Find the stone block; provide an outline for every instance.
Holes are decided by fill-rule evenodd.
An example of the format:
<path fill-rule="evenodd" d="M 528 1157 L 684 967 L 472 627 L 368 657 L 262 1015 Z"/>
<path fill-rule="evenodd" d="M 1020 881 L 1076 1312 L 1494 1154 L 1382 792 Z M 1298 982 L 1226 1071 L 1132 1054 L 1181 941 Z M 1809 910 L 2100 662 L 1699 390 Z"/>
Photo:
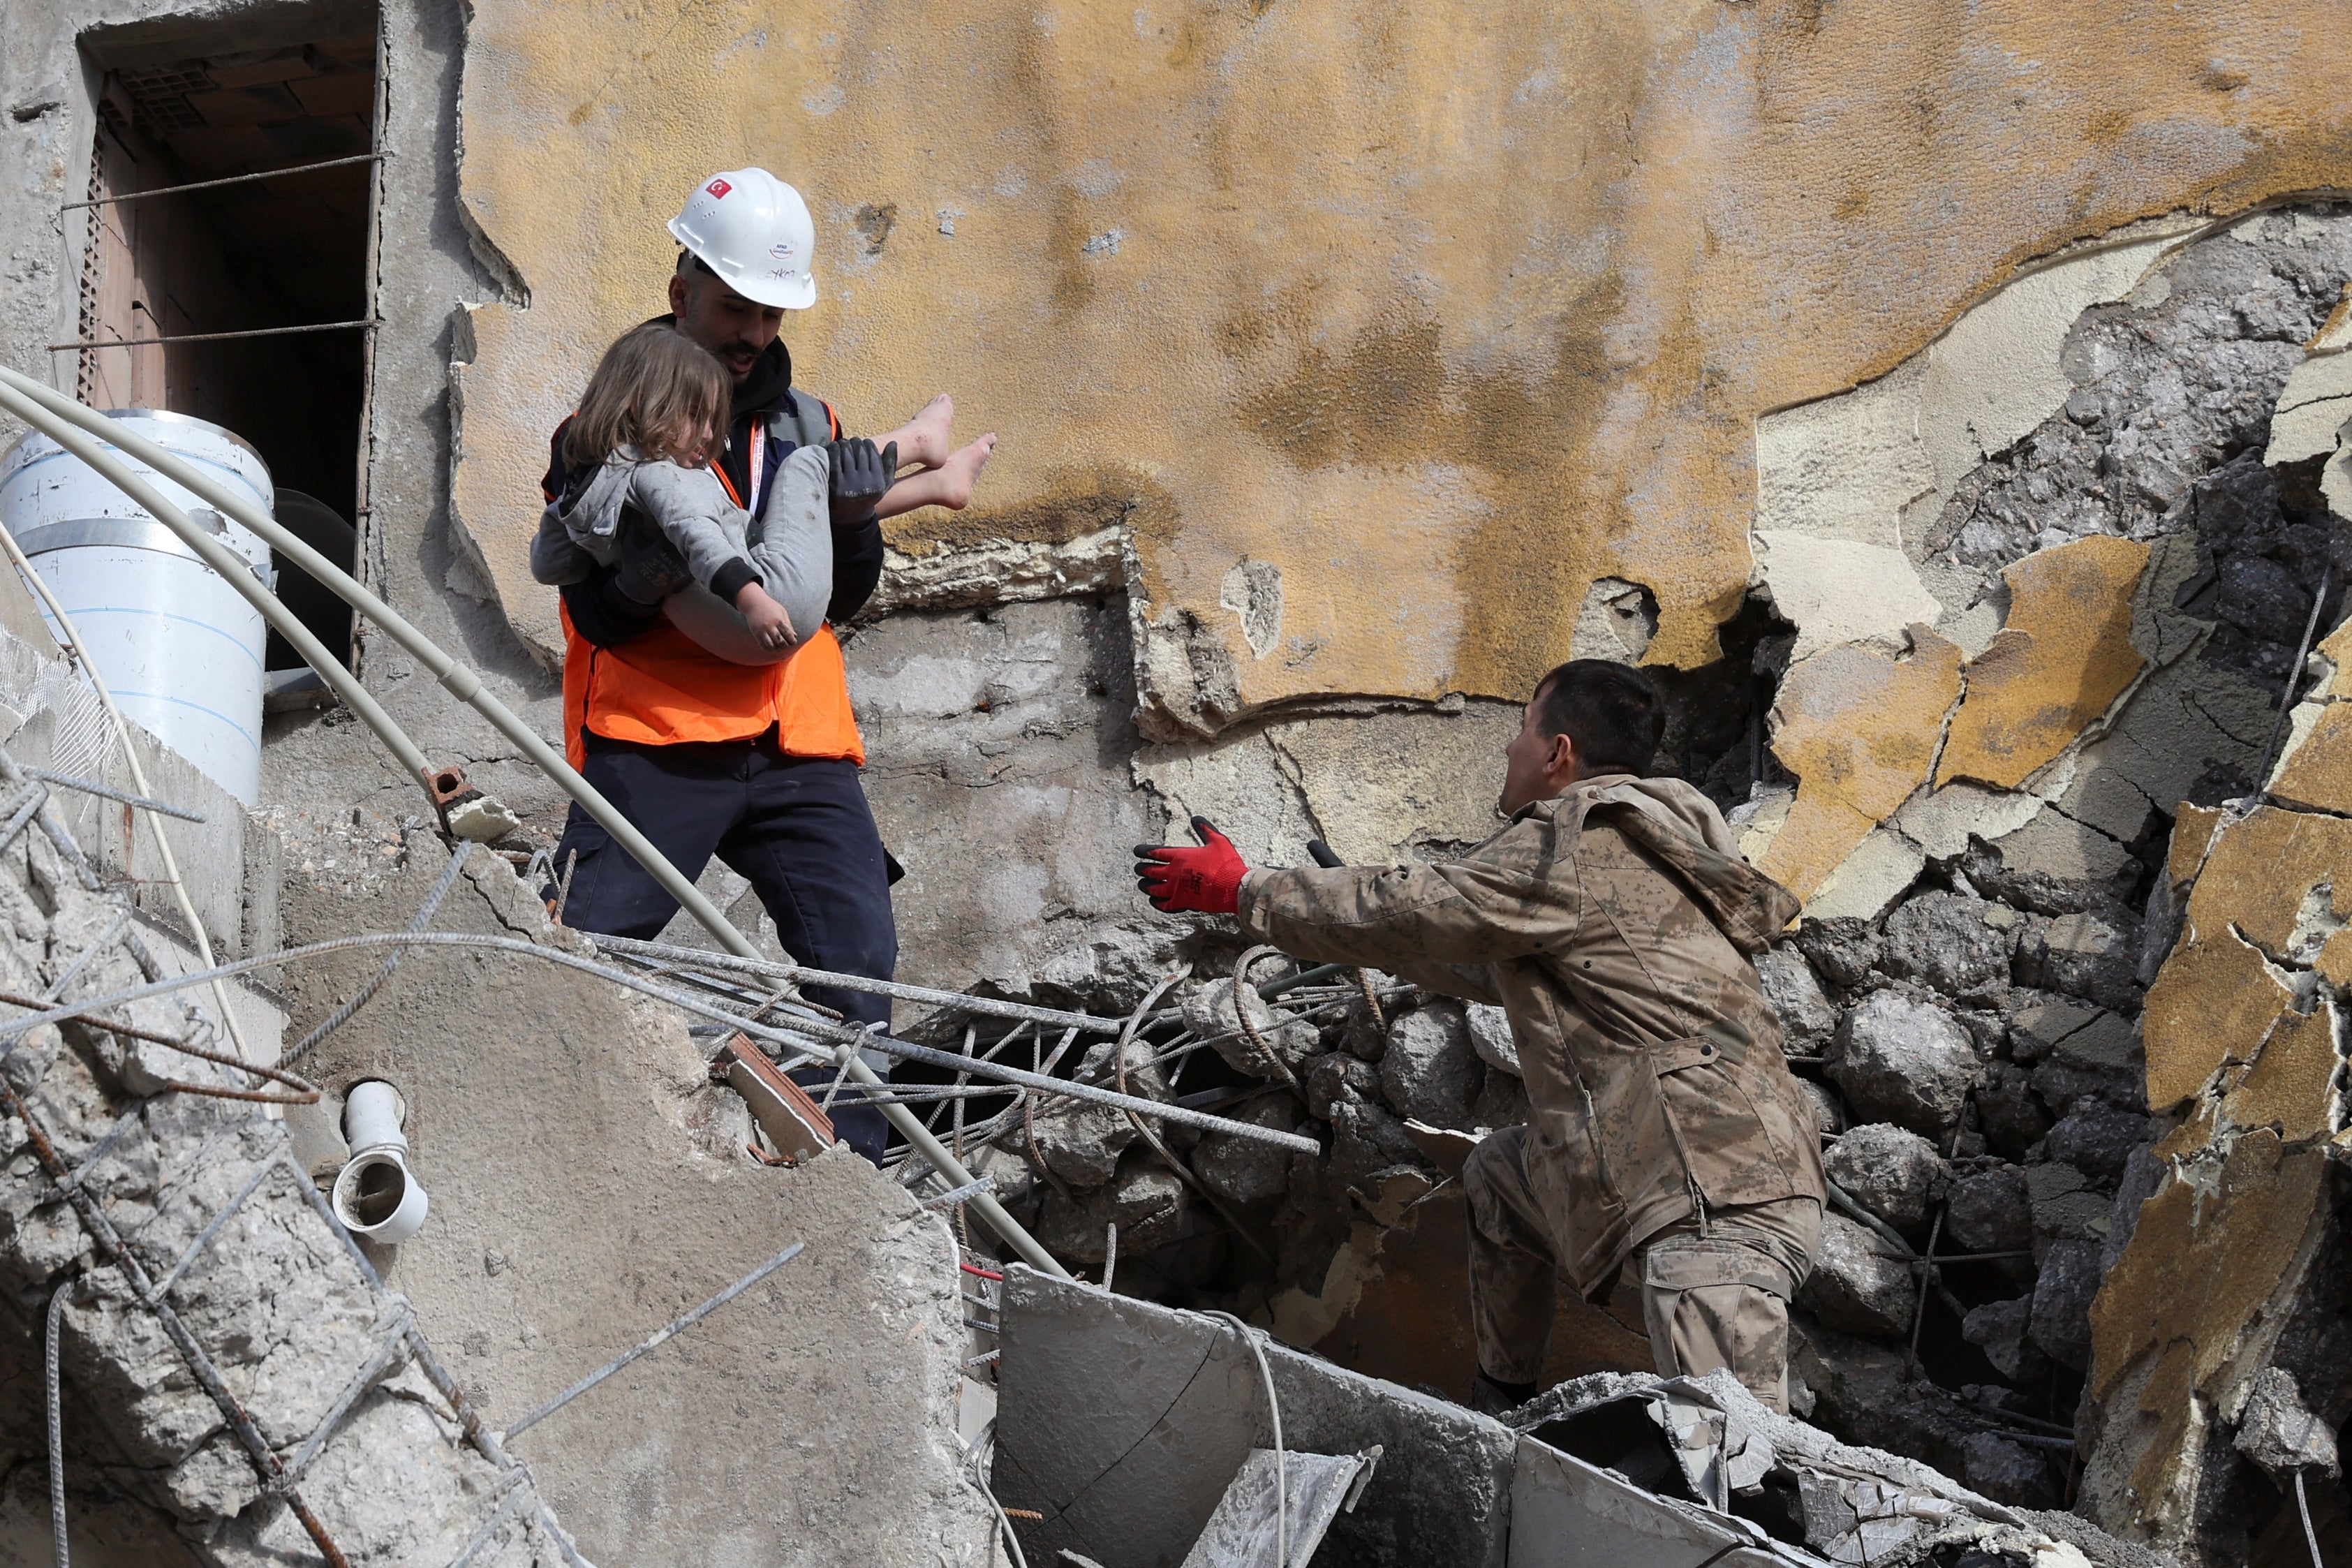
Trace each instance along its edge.
<path fill-rule="evenodd" d="M 1328 1163 L 1331 1173 L 1343 1183 L 1351 1183 L 1374 1173 L 1398 1165 L 1418 1165 L 1424 1157 L 1405 1129 L 1403 1121 L 1377 1102 L 1341 1100 L 1333 1103 L 1329 1117 L 1333 1136 Z"/>
<path fill-rule="evenodd" d="M 1478 1058 L 1491 1067 L 1514 1077 L 1523 1077 L 1518 1049 L 1505 1009 L 1490 1004 L 1466 1004 L 1464 1009 L 1471 1043 Z"/>
<path fill-rule="evenodd" d="M 1017 1266 L 1006 1271 L 1000 1344 L 998 1442 L 991 1486 L 1004 1505 L 1043 1512 L 1043 1521 L 1015 1522 L 1031 1563 L 1053 1561 L 1066 1547 L 1103 1562 L 1143 1568 L 1176 1568 L 1251 1449 L 1270 1446 L 1265 1388 L 1240 1331 L 1229 1323 L 1050 1279 Z M 1298 1451 L 1349 1453 L 1381 1446 L 1381 1471 L 1353 1512 L 1339 1516 L 1319 1555 L 1373 1568 L 1417 1568 L 1432 1563 L 1504 1568 L 1517 1437 L 1504 1426 L 1454 1405 L 1342 1369 L 1278 1342 L 1261 1342 L 1281 1412 L 1286 1446 Z"/>
<path fill-rule="evenodd" d="M 1133 1257 L 1178 1238 L 1190 1194 L 1180 1179 L 1148 1149 L 1137 1148 L 1120 1161 L 1118 1171 L 1111 1180 L 1067 1197 L 1049 1187 L 1042 1206 L 1037 1239 L 1060 1259 L 1099 1267 L 1108 1255 L 1108 1229 L 1117 1226 L 1121 1252 Z"/>
<path fill-rule="evenodd" d="M 1955 1178 L 1950 1184 L 1945 1230 L 1953 1250 L 1971 1253 L 2027 1250 L 2034 1239 L 2033 1215 L 2023 1176 L 2015 1167 L 2001 1166 Z"/>
<path fill-rule="evenodd" d="M 1801 921 L 1791 940 L 1822 978 L 1843 990 L 1851 990 L 1867 982 L 1881 961 L 1884 942 L 1878 931 L 1866 921 L 1848 916 L 1832 919 Z"/>
<path fill-rule="evenodd" d="M 1841 1137 L 1823 1157 L 1828 1176 L 1864 1208 L 1900 1230 L 1912 1231 L 1925 1226 L 1934 1202 L 1943 1194 L 1946 1180 L 1945 1164 L 1932 1145 L 1914 1132 L 1886 1123 L 1853 1127 Z"/>
<path fill-rule="evenodd" d="M 2065 1163 L 2083 1172 L 2094 1188 L 2111 1193 L 2120 1184 L 2133 1151 L 2149 1142 L 2149 1119 L 2094 1099 L 2084 1099 L 2049 1131 L 2047 1146 L 2051 1160 Z"/>
<path fill-rule="evenodd" d="M 1195 1037 L 1213 1041 L 1211 1048 L 1237 1071 L 1269 1080 L 1302 1071 L 1309 1058 L 1320 1050 L 1318 1032 L 1311 1023 L 1288 1020 L 1248 986 L 1241 988 L 1241 1010 L 1236 1012 L 1234 982 L 1228 978 L 1210 981 L 1183 1004 L 1181 1017 Z M 1243 1016 L 1258 1038 L 1254 1041 L 1244 1028 Z"/>
<path fill-rule="evenodd" d="M 1988 923 L 1986 901 L 1943 892 L 1928 892 L 1911 899 L 1889 914 L 1884 925 L 1884 963 L 1888 973 L 1926 984 L 1948 995 L 1963 996 L 2007 980 L 2011 963 L 2008 933 Z"/>
<path fill-rule="evenodd" d="M 2014 1061 L 2030 1066 L 2050 1054 L 2060 1041 L 2080 1030 L 2100 1016 L 2100 1009 L 2077 1001 L 2054 999 L 2021 1007 L 2011 1016 L 2009 1034 L 2010 1054 Z"/>
<path fill-rule="evenodd" d="M 2112 1206 L 2105 1196 L 2094 1190 L 2086 1174 L 2073 1165 L 2053 1161 L 2024 1167 L 2024 1175 L 2037 1245 L 2096 1237 L 2108 1223 Z"/>
<path fill-rule="evenodd" d="M 1811 1054 L 1827 1043 L 1838 1022 L 1838 1013 L 1826 998 L 1812 968 L 1801 951 L 1785 946 L 1758 955 L 1755 963 L 1763 988 L 1783 1027 L 1787 1049 L 1793 1054 Z"/>
<path fill-rule="evenodd" d="M 1234 1135 L 1212 1132 L 1202 1137 L 1192 1158 L 1194 1172 L 1207 1190 L 1236 1205 L 1246 1206 L 1276 1198 L 1286 1190 L 1293 1152 Z M 1235 1120 L 1286 1131 L 1298 1131 L 1298 1114 L 1286 1092 L 1276 1092 L 1223 1112 Z"/>
<path fill-rule="evenodd" d="M 2137 983 L 2138 936 L 2136 921 L 2126 927 L 2084 911 L 2062 915 L 2029 930 L 2020 940 L 2014 967 L 2017 983 L 2088 1000 L 2106 1008 L 2134 1008 L 2141 994 Z"/>
<path fill-rule="evenodd" d="M 2092 1351 L 2090 1310 L 2100 1283 L 2100 1243 L 2095 1238 L 2063 1240 L 2053 1246 L 2043 1258 L 2032 1298 L 2029 1334 L 2033 1342 L 2054 1360 L 2081 1371 L 2089 1365 Z"/>
<path fill-rule="evenodd" d="M 1308 1113 L 1318 1120 L 1330 1121 L 1334 1106 L 1343 1100 L 1361 1102 L 1373 1099 L 1378 1094 L 1379 1076 L 1376 1067 L 1351 1055 L 1331 1052 L 1313 1061 L 1304 1079 Z"/>
<path fill-rule="evenodd" d="M 1988 1359 L 2005 1380 L 2020 1384 L 2036 1381 L 2047 1373 L 2047 1362 L 2042 1351 L 2027 1337 L 2033 1302 L 2031 1295 L 1986 1304 L 1971 1310 L 1962 1321 L 1962 1337 L 1984 1352 Z"/>
<path fill-rule="evenodd" d="M 1907 1336 L 1916 1305 L 1917 1285 L 1911 1269 L 1885 1240 L 1842 1214 L 1829 1211 L 1822 1215 L 1820 1243 L 1811 1271 L 1797 1293 L 1796 1303 L 1829 1327 L 1849 1333 L 1888 1339 Z"/>
<path fill-rule="evenodd" d="M 2034 1092 L 2032 1075 L 2008 1063 L 1991 1063 L 1976 1091 L 1976 1124 L 1985 1131 L 1985 1146 L 2003 1159 L 2021 1159 L 2051 1129 L 2051 1119 Z"/>
<path fill-rule="evenodd" d="M 1891 992 L 1873 994 L 1845 1019 L 1838 1034 L 1827 1069 L 1859 1120 L 1892 1121 L 1932 1139 L 1948 1135 L 1980 1070 L 1979 1058 L 1965 1031 L 1941 1008 Z"/>
<path fill-rule="evenodd" d="M 1460 1003 L 1440 999 L 1402 1015 L 1391 1025 L 1388 1047 L 1378 1067 L 1383 1100 L 1400 1116 L 1440 1127 L 1469 1126 L 1471 1106 L 1483 1086 L 1483 1068 Z"/>

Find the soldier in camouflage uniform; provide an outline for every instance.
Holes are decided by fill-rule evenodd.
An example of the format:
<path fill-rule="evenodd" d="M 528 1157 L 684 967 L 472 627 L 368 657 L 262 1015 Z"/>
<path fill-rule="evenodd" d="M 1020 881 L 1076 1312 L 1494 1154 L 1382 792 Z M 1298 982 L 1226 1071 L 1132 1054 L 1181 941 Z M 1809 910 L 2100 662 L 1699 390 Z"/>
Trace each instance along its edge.
<path fill-rule="evenodd" d="M 1553 1320 L 1557 1275 L 1587 1297 L 1606 1297 L 1626 1264 L 1635 1268 L 1657 1368 L 1665 1375 L 1728 1367 L 1766 1404 L 1786 1410 L 1787 1301 L 1810 1268 L 1825 1191 L 1815 1117 L 1782 1058 L 1782 1032 L 1751 962 L 1796 913 L 1793 897 L 1744 862 L 1714 804 L 1685 782 L 1644 777 L 1662 730 L 1663 706 L 1649 681 L 1626 667 L 1580 659 L 1547 675 L 1507 749 L 1502 829 L 1458 861 L 1378 868 L 1250 869 L 1216 830 L 1196 818 L 1205 847 L 1146 847 L 1137 869 L 1156 908 L 1236 913 L 1244 933 L 1304 960 L 1377 967 L 1433 991 L 1504 1006 L 1517 1045 L 1532 1110 L 1529 1123 L 1485 1137 L 1463 1173 L 1472 1219 L 1470 1288 L 1480 1360 L 1476 1402 L 1499 1410 L 1534 1394 Z"/>

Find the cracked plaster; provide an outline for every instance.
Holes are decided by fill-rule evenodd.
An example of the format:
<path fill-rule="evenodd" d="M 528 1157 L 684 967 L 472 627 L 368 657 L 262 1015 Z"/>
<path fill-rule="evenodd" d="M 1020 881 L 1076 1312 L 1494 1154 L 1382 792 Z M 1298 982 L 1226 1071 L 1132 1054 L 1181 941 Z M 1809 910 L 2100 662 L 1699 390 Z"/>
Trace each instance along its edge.
<path fill-rule="evenodd" d="M 1927 780 L 1947 713 L 1960 695 L 1960 650 L 1923 626 L 1912 628 L 1914 652 L 1901 658 L 1854 643 L 1833 648 L 1793 667 L 1780 687 L 1773 710 L 1774 752 L 1801 780 L 1795 800 L 1759 865 L 1801 899 L 1810 899 L 1850 855 Z"/>
<path fill-rule="evenodd" d="M 2133 594 L 2150 554 L 2146 544 L 2095 535 L 2034 553 L 2003 571 L 2011 599 L 2005 625 L 1988 648 L 1966 667 L 1968 691 L 1954 717 L 1938 769 L 1939 784 L 1963 777 L 2011 789 L 2054 758 L 2127 687 L 2145 663 L 2130 638 Z"/>

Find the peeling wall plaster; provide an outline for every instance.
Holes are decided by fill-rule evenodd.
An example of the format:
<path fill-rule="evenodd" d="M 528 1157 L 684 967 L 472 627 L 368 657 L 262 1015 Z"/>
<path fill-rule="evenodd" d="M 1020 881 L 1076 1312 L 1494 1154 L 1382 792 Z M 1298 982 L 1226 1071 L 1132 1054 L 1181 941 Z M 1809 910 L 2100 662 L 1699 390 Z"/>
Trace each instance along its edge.
<path fill-rule="evenodd" d="M 660 225 L 702 173 L 761 161 L 813 194 L 823 303 L 791 326 L 803 375 L 864 429 L 895 421 L 942 386 L 957 393 L 966 428 L 1004 434 L 974 520 L 919 520 L 898 535 L 1042 536 L 1112 489 L 1131 504 L 1140 694 L 1157 732 L 1205 735 L 1265 706 L 1336 694 L 1518 696 L 1572 647 L 1576 606 L 1600 576 L 1646 584 L 1658 600 L 1652 662 L 1704 664 L 1748 575 L 1755 416 L 1888 374 L 2023 263 L 2173 212 L 2231 213 L 2286 192 L 2352 184 L 2352 119 L 2325 0 L 2139 14 L 2116 5 L 1882 11 L 1803 3 L 1557 5 L 1465 20 L 1453 8 L 983 6 L 952 25 L 893 0 L 820 15 L 782 0 L 682 10 L 661 25 L 596 0 L 484 0 L 467 35 L 462 175 L 467 212 L 530 291 L 476 312 L 456 502 L 505 611 L 529 641 L 551 647 L 552 601 L 521 570 L 544 440 L 605 341 L 656 308 L 672 253 Z M 1921 426 L 1928 455 L 1979 450 L 2051 384 L 2040 359 L 1988 382 L 1957 331 L 1939 362 L 1991 406 L 1953 395 L 1957 423 Z M 1279 644 L 1260 658 L 1221 595 L 1244 556 L 1280 570 L 1286 605 Z M 2011 309 L 2058 323 L 2138 263 L 2147 238 L 2087 263 L 2105 282 L 2070 293 L 2081 268 L 2035 274 Z M 857 215 L 889 205 L 954 217 L 873 234 Z M 2000 368 L 2014 339 L 1985 320 L 1986 352 Z"/>

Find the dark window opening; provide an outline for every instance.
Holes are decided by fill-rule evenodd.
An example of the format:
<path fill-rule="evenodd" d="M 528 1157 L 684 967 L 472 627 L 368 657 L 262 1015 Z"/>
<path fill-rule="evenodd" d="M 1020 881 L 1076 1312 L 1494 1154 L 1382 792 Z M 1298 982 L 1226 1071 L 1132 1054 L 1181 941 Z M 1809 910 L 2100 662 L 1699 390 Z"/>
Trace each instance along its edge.
<path fill-rule="evenodd" d="M 369 242 L 376 177 L 377 38 L 371 16 L 340 24 L 334 37 L 287 38 L 184 31 L 170 42 L 93 36 L 84 42 L 105 68 L 89 177 L 74 370 L 75 395 L 96 408 L 161 408 L 214 422 L 245 438 L 270 465 L 278 521 L 347 569 L 352 564 L 361 483 L 369 333 L 354 326 L 373 312 Z M 332 652 L 347 653 L 352 629 L 348 609 L 281 561 L 279 593 Z M 266 660 L 269 669 L 299 669 L 301 658 L 273 631 Z"/>

